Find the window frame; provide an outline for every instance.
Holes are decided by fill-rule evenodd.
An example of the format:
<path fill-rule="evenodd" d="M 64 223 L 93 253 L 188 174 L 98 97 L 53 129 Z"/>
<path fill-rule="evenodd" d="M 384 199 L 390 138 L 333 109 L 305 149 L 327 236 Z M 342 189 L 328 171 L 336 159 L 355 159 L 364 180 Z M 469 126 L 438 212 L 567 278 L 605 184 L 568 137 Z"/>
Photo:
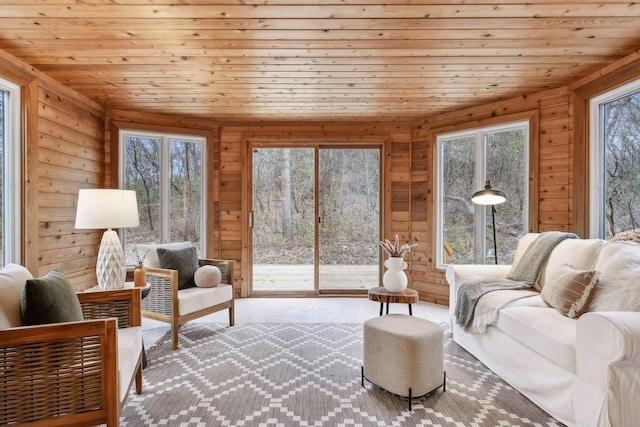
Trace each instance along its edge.
<path fill-rule="evenodd" d="M 207 258 L 207 202 L 208 198 L 207 183 L 208 159 L 207 140 L 206 136 L 168 132 L 158 132 L 129 129 L 119 129 L 119 179 L 120 187 L 124 188 L 126 180 L 125 168 L 126 166 L 125 137 L 157 139 L 160 141 L 160 241 L 155 243 L 170 243 L 170 228 L 168 219 L 170 215 L 169 199 L 170 195 L 170 146 L 172 141 L 195 143 L 201 144 L 201 184 L 200 231 L 200 257 Z M 126 230 L 121 230 L 122 234 L 121 240 L 124 247 L 126 243 Z"/>
<path fill-rule="evenodd" d="M 444 263 L 444 246 L 443 199 L 444 193 L 443 184 L 440 173 L 443 169 L 443 154 L 442 141 L 451 140 L 474 136 L 476 149 L 475 158 L 476 163 L 482 166 L 474 168 L 474 177 L 473 190 L 477 191 L 483 188 L 486 177 L 486 151 L 485 134 L 500 132 L 524 128 L 525 139 L 524 156 L 523 162 L 525 166 L 524 194 L 525 203 L 523 217 L 524 230 L 528 231 L 531 218 L 530 210 L 531 186 L 530 180 L 531 160 L 530 150 L 532 145 L 532 129 L 537 126 L 534 116 L 528 115 L 524 117 L 512 117 L 500 122 L 451 131 L 435 132 L 435 153 L 434 175 L 433 179 L 435 184 L 434 201 L 434 210 L 435 240 L 435 268 L 444 269 L 449 265 Z M 487 224 L 487 209 L 483 206 L 475 205 L 474 210 L 474 243 L 475 263 L 480 262 L 477 257 L 482 256 L 482 263 L 486 263 L 486 250 L 477 251 L 479 242 L 486 242 Z"/>
<path fill-rule="evenodd" d="M 4 79 L 0 78 L 0 91 L 8 93 L 9 101 L 4 110 L 5 138 L 4 142 L 3 170 L 4 175 L 3 179 L 2 192 L 4 199 L 2 230 L 4 238 L 1 243 L 3 247 L 3 265 L 21 262 L 21 241 L 20 237 L 21 225 L 21 154 L 20 150 L 21 144 L 20 126 L 21 122 L 21 89 L 19 85 Z"/>
<path fill-rule="evenodd" d="M 589 146 L 588 150 L 589 168 L 588 177 L 589 181 L 588 200 L 589 223 L 588 232 L 590 238 L 606 239 L 605 222 L 606 217 L 604 205 L 605 189 L 604 181 L 605 163 L 605 149 L 601 117 L 601 112 L 605 104 L 640 91 L 640 77 L 623 85 L 616 87 L 591 98 L 588 102 L 588 118 Z"/>

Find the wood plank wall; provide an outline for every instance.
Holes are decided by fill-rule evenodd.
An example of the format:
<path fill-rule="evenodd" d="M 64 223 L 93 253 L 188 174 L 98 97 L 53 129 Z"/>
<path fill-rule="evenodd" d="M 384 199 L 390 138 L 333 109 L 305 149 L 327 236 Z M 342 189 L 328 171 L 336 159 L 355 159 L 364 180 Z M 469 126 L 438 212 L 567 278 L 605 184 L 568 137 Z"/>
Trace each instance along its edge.
<path fill-rule="evenodd" d="M 0 51 L 0 76 L 22 86 L 22 108 L 27 128 L 23 130 L 23 167 L 22 262 L 34 276 L 40 276 L 55 268 L 64 273 L 76 289 L 80 290 L 96 285 L 95 266 L 101 233 L 94 230 L 75 230 L 74 225 L 78 189 L 104 187 L 105 179 L 104 112 L 102 107 L 10 55 Z"/>

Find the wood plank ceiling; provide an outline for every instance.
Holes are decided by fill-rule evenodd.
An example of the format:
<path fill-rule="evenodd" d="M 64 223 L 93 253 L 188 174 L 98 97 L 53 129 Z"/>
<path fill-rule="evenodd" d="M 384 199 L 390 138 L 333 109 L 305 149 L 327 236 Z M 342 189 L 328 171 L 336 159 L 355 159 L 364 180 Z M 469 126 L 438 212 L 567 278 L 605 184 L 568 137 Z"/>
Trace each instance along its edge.
<path fill-rule="evenodd" d="M 218 120 L 409 120 L 569 84 L 640 47 L 640 4 L 634 2 L 582 0 L 563 2 L 551 0 L 255 0 L 0 0 L 0 47 L 108 108 L 206 117 Z"/>

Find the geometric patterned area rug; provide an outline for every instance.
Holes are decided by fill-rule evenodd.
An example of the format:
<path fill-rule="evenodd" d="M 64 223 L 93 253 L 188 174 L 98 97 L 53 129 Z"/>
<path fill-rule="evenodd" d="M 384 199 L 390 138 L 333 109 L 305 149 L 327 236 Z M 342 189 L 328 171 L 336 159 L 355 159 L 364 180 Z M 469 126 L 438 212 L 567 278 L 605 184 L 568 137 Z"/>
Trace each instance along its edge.
<path fill-rule="evenodd" d="M 346 426 L 558 426 L 562 425 L 508 385 L 445 335 L 445 367 L 447 374 L 446 392 L 439 388 L 428 396 L 413 400 L 412 411 L 408 411 L 408 402 L 365 381 L 365 387 L 361 386 L 362 344 L 362 324 L 241 324 L 231 327 L 223 325 L 190 322 L 180 328 L 180 349 L 173 351 L 168 334 L 147 351 L 148 365 L 143 372 L 143 393 L 139 396 L 132 390 L 121 417 L 121 426 L 261 426 L 269 427 Z"/>

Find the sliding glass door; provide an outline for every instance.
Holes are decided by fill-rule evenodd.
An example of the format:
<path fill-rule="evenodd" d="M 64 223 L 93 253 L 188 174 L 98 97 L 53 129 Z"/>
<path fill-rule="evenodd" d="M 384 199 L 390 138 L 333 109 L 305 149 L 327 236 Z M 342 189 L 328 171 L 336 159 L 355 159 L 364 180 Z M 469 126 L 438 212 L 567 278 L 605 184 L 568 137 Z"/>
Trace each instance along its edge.
<path fill-rule="evenodd" d="M 257 147 L 252 149 L 252 199 L 251 228 L 252 272 L 252 290 L 256 292 L 315 292 L 315 193 L 314 176 L 315 152 L 314 148 L 269 148 Z"/>
<path fill-rule="evenodd" d="M 302 147 L 273 147 L 256 145 L 251 147 L 251 212 L 250 216 L 251 292 L 261 294 L 312 294 L 362 291 L 379 285 L 380 274 L 378 241 L 380 233 L 380 148 L 327 147 L 318 145 Z"/>
<path fill-rule="evenodd" d="M 379 276 L 379 254 L 378 243 L 380 232 L 380 150 L 375 148 L 322 148 L 319 152 L 319 290 L 348 290 L 367 289 L 378 286 Z"/>

